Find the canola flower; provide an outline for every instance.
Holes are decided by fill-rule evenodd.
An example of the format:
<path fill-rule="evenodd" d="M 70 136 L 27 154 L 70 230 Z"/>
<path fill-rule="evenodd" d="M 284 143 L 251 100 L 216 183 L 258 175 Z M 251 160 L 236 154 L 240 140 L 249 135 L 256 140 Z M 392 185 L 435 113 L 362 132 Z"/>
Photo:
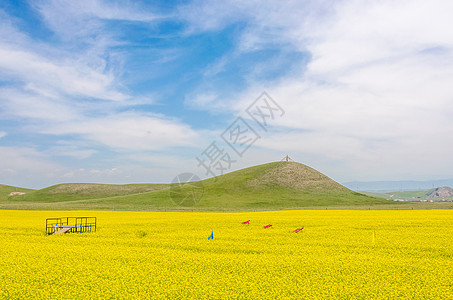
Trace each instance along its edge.
<path fill-rule="evenodd" d="M 237 213 L 126 212 L 112 212 L 14 211 L 2 210 L 0 214 L 0 299 L 277 299 L 453 299 L 453 210 L 384 211 L 293 211 Z M 98 216 L 98 231 L 94 233 L 45 236 L 45 218 L 60 216 Z M 292 231 L 301 227 L 305 228 L 296 234 Z M 215 239 L 207 240 L 213 230 Z M 271 228 L 263 229 L 266 224 L 273 224 Z M 249 219 L 251 224 L 241 224 Z"/>

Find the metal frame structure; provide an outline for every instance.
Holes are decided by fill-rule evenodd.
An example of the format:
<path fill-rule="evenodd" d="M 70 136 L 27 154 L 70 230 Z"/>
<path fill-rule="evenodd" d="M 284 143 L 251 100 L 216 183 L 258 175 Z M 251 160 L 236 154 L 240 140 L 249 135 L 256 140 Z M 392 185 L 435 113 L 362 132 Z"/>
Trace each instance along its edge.
<path fill-rule="evenodd" d="M 75 233 L 96 232 L 97 226 L 97 217 L 64 217 L 60 218 L 46 218 L 46 231 L 47 235 L 50 235 L 58 233 L 66 233 L 68 232 Z"/>

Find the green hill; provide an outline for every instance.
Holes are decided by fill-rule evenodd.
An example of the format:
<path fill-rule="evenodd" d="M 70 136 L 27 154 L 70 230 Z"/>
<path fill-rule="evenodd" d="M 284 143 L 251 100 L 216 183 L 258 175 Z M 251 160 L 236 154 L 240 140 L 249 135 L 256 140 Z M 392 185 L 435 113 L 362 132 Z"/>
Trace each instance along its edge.
<path fill-rule="evenodd" d="M 128 184 L 124 185 L 102 184 L 76 183 L 68 184 L 62 184 L 56 185 L 28 193 L 27 198 L 26 196 L 27 201 L 48 203 L 51 202 L 63 202 L 79 200 L 85 200 L 103 198 L 127 195 L 132 195 L 151 192 L 170 187 L 166 184 Z"/>
<path fill-rule="evenodd" d="M 14 197 L 16 199 L 20 200 L 24 200 L 27 193 L 33 192 L 33 190 L 31 189 L 22 188 L 5 185 L 0 185 L 0 202 L 6 201 L 9 199 Z"/>
<path fill-rule="evenodd" d="M 275 162 L 244 169 L 204 181 L 205 189 L 205 195 L 198 205 L 214 207 L 285 208 L 342 205 L 369 205 L 389 202 L 383 201 L 354 192 L 339 184 L 328 177 L 309 167 L 295 162 Z"/>
<path fill-rule="evenodd" d="M 25 195 L 0 198 L 0 208 L 17 209 L 71 209 L 142 210 L 255 210 L 326 207 L 369 206 L 392 203 L 387 200 L 367 196 L 350 190 L 310 167 L 294 162 L 275 162 L 243 169 L 220 176 L 201 181 L 178 185 L 172 184 L 137 184 L 119 185 L 97 184 L 61 184 L 38 190 L 29 190 L 23 189 Z"/>

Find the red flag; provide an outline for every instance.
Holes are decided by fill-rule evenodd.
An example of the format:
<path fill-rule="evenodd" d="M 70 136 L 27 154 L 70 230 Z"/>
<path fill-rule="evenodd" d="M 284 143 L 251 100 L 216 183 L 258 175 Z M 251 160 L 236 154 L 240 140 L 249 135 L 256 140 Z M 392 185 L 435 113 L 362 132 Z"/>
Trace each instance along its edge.
<path fill-rule="evenodd" d="M 246 220 L 248 221 L 242 222 L 242 224 L 250 224 L 250 220 Z"/>
<path fill-rule="evenodd" d="M 304 227 L 300 227 L 302 228 L 298 228 L 292 232 L 296 233 L 304 229 Z"/>
<path fill-rule="evenodd" d="M 274 225 L 271 224 L 269 224 L 263 227 L 264 229 L 269 228 Z"/>

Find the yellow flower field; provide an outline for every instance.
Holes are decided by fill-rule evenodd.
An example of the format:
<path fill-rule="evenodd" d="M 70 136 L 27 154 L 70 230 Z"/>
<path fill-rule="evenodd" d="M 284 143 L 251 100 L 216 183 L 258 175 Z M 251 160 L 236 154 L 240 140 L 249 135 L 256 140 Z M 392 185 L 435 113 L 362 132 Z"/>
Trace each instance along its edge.
<path fill-rule="evenodd" d="M 325 299 L 330 298 L 353 299 L 453 299 L 453 210 L 375 211 L 327 211 L 317 210 L 241 213 L 126 212 L 76 211 L 4 211 L 0 212 L 0 299 L 131 299 L 137 298 L 198 299 Z M 99 230 L 95 233 L 45 236 L 45 218 L 62 216 L 97 216 Z M 303 230 L 298 233 L 291 232 L 302 225 Z M 272 228 L 262 229 L 266 224 L 272 224 Z M 208 240 L 213 229 L 214 240 Z M 250 219 L 250 225 L 240 224 Z"/>

